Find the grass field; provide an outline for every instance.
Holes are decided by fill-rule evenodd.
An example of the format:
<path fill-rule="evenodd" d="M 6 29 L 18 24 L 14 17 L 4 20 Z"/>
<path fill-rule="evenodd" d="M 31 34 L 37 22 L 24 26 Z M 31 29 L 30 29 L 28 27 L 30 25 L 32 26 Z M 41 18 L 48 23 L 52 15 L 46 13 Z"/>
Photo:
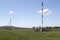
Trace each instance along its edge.
<path fill-rule="evenodd" d="M 43 32 L 35 32 L 34 30 L 30 29 L 14 29 L 12 30 L 0 29 L 0 40 L 60 40 L 60 31 L 55 31 Z"/>

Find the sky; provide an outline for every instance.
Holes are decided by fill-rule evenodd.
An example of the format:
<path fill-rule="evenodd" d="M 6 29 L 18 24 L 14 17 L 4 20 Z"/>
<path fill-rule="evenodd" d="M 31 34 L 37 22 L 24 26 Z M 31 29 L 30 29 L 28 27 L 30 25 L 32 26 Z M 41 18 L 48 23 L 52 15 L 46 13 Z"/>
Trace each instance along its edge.
<path fill-rule="evenodd" d="M 37 13 L 39 12 L 37 11 L 41 12 L 40 11 L 42 7 L 41 4 L 42 0 L 0 0 L 0 26 L 9 26 L 10 25 L 10 21 L 9 21 L 11 17 L 11 25 L 13 26 L 22 27 L 26 28 L 24 27 L 30 28 L 34 26 L 37 26 L 35 27 L 40 26 L 41 26 L 41 22 L 42 18 L 41 17 L 41 13 Z M 52 14 L 44 15 L 44 26 L 60 26 L 60 17 L 59 19 L 60 15 L 60 8 L 58 7 L 60 7 L 59 3 L 60 5 L 60 0 L 44 0 L 44 7 L 43 7 L 45 11 L 47 8 L 48 12 L 45 13 L 50 13 Z"/>

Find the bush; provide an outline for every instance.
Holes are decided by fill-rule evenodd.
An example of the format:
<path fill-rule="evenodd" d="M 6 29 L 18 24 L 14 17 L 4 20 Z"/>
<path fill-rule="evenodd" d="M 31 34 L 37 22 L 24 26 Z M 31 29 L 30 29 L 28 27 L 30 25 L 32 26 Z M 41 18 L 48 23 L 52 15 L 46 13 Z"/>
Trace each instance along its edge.
<path fill-rule="evenodd" d="M 52 27 L 42 27 L 42 31 L 51 31 L 52 29 Z M 33 27 L 33 30 L 36 31 L 41 31 L 41 27 Z"/>

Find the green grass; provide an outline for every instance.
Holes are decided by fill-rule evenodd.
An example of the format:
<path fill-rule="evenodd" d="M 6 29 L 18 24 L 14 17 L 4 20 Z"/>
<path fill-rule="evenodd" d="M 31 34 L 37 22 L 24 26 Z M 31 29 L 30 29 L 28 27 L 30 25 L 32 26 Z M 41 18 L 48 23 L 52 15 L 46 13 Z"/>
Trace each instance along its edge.
<path fill-rule="evenodd" d="M 12 30 L 0 29 L 0 40 L 60 40 L 60 31 L 55 31 L 43 32 L 36 32 L 31 29 L 14 29 Z"/>

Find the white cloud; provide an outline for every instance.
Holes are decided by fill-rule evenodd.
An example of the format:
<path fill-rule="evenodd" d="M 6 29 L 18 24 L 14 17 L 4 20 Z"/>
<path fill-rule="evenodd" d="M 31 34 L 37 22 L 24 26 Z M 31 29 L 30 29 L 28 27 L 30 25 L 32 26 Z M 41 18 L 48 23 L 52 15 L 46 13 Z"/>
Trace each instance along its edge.
<path fill-rule="evenodd" d="M 43 15 L 47 15 L 52 14 L 52 11 L 47 8 L 45 9 L 43 9 Z M 37 12 L 42 14 L 42 10 L 40 10 Z"/>
<path fill-rule="evenodd" d="M 9 14 L 13 14 L 14 12 L 13 11 L 9 11 Z"/>

